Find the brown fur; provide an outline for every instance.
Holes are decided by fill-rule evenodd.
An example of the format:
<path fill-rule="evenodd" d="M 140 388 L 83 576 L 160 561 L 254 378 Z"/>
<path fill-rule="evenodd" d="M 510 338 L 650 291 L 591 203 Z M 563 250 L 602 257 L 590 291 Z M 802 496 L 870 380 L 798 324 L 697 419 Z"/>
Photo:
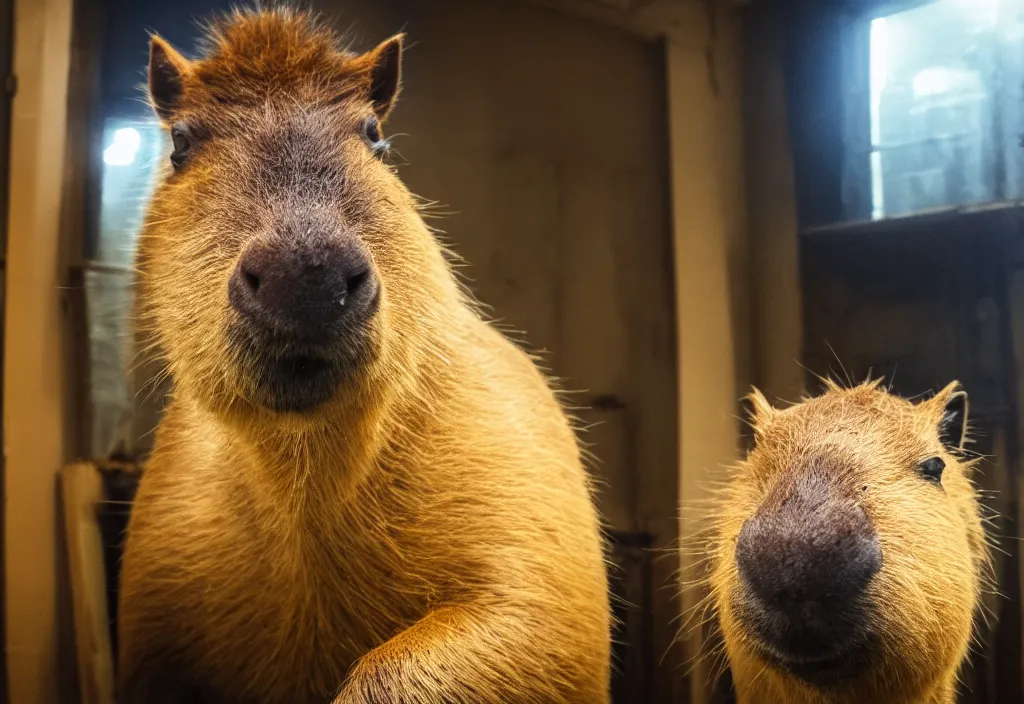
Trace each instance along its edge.
<path fill-rule="evenodd" d="M 124 558 L 120 619 L 122 703 L 171 701 L 298 703 L 337 702 L 606 702 L 609 676 L 609 611 L 598 523 L 573 431 L 548 384 L 528 357 L 485 323 L 457 284 L 441 248 L 420 217 L 414 197 L 358 137 L 358 127 L 374 109 L 383 117 L 391 105 L 371 105 L 369 70 L 398 39 L 360 56 L 340 49 L 333 34 L 306 15 L 281 9 L 234 13 L 211 27 L 206 58 L 189 63 L 156 37 L 153 47 L 184 76 L 180 104 L 156 107 L 167 124 L 186 119 L 205 135 L 185 169 L 167 175 L 154 194 L 138 251 L 138 317 L 145 342 L 163 355 L 174 388 L 133 510 Z M 248 366 L 229 355 L 226 329 L 235 314 L 228 302 L 227 281 L 244 246 L 296 207 L 313 208 L 355 233 L 370 253 L 384 293 L 371 331 L 376 353 L 313 413 L 274 413 L 257 404 Z M 279 165 L 320 163 L 318 172 L 280 175 Z"/>
<path fill-rule="evenodd" d="M 989 554 L 978 501 L 970 478 L 974 463 L 940 443 L 939 430 L 947 402 L 958 392 L 954 383 L 931 399 L 916 404 L 885 392 L 875 381 L 847 389 L 830 382 L 825 394 L 782 410 L 774 409 L 757 390 L 751 395 L 755 447 L 710 502 L 713 524 L 706 542 L 697 541 L 706 566 L 704 615 L 716 622 L 740 704 L 859 704 L 863 702 L 882 704 L 954 703 L 958 672 L 968 652 L 982 591 L 989 585 Z M 830 475 L 829 492 L 857 502 L 867 515 L 880 541 L 883 564 L 866 591 L 872 630 L 879 635 L 870 666 L 852 680 L 813 686 L 759 657 L 750 645 L 756 638 L 737 616 L 735 604 L 743 586 L 736 559 L 736 545 L 742 526 L 768 502 L 779 500 L 778 488 L 807 466 L 800 460 L 813 456 L 832 459 L 843 471 Z M 922 479 L 914 467 L 931 455 L 945 459 L 941 487 Z"/>

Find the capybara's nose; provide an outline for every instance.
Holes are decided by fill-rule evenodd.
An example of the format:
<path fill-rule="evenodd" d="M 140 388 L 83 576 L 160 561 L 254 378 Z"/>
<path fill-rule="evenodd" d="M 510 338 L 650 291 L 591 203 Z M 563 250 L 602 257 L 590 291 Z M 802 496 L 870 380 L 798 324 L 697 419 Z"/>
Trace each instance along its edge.
<path fill-rule="evenodd" d="M 735 557 L 740 574 L 749 592 L 742 606 L 760 639 L 776 653 L 799 658 L 815 658 L 838 653 L 863 639 L 867 632 L 870 607 L 863 597 L 869 584 L 882 565 L 882 553 L 877 535 L 862 507 L 848 499 L 832 497 L 825 482 L 812 477 L 799 480 L 791 490 L 777 501 L 768 503 L 742 527 L 736 546 Z"/>
<path fill-rule="evenodd" d="M 298 241 L 279 238 L 252 242 L 244 251 L 229 281 L 229 297 L 231 304 L 249 323 L 274 334 L 298 341 L 316 343 L 330 342 L 350 324 L 365 320 L 376 302 L 379 287 L 368 255 L 357 245 L 310 241 Z"/>

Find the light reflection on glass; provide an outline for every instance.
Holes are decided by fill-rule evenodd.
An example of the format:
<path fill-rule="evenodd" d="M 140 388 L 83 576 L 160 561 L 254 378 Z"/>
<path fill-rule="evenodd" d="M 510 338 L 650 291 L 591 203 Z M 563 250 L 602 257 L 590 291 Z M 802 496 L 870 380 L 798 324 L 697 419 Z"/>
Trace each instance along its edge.
<path fill-rule="evenodd" d="M 130 265 L 134 254 L 134 247 L 144 212 L 165 147 L 165 137 L 157 122 L 142 120 L 108 119 L 104 129 L 104 142 L 99 235 L 96 251 L 93 258 L 108 264 Z"/>
<path fill-rule="evenodd" d="M 118 129 L 114 132 L 114 142 L 104 150 L 103 155 L 104 163 L 111 166 L 125 166 L 132 163 L 139 148 L 141 140 L 139 133 L 136 129 L 130 127 Z"/>

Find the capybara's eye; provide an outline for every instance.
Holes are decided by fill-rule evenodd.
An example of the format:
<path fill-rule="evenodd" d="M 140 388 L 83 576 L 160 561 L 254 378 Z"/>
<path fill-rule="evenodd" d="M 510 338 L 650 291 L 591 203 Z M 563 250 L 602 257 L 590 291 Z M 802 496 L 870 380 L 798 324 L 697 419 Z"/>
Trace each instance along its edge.
<path fill-rule="evenodd" d="M 183 165 L 192 147 L 191 135 L 188 129 L 185 125 L 179 124 L 172 128 L 171 135 L 173 146 L 173 150 L 170 158 L 173 166 L 177 169 Z"/>
<path fill-rule="evenodd" d="M 919 468 L 920 473 L 924 478 L 937 483 L 941 481 L 942 474 L 945 467 L 945 462 L 939 457 L 931 457 L 920 463 Z"/>
<path fill-rule="evenodd" d="M 375 155 L 382 158 L 386 153 L 389 145 L 388 141 L 384 139 L 381 132 L 379 120 L 376 116 L 370 116 L 364 124 L 364 136 L 368 145 Z"/>
<path fill-rule="evenodd" d="M 364 132 L 367 139 L 371 144 L 375 144 L 381 141 L 382 136 L 378 119 L 374 116 L 370 116 L 366 121 L 364 125 Z"/>

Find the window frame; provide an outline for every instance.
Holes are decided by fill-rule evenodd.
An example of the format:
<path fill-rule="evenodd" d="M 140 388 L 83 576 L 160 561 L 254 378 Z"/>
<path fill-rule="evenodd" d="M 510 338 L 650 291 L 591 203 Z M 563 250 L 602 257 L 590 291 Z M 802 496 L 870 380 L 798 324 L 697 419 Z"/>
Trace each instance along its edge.
<path fill-rule="evenodd" d="M 989 201 L 947 206 L 873 219 L 871 155 L 875 151 L 871 141 L 870 84 L 870 27 L 873 20 L 932 4 L 937 0 L 868 0 L 854 8 L 847 4 L 823 3 L 811 9 L 802 3 L 784 7 L 787 29 L 785 66 L 790 138 L 792 146 L 797 196 L 798 230 L 801 237 L 870 228 L 870 224 L 938 217 L 940 222 L 952 224 L 957 216 L 998 209 L 1020 209 L 1024 202 L 1005 197 L 1008 177 L 1006 151 L 1000 150 L 999 198 Z"/>

